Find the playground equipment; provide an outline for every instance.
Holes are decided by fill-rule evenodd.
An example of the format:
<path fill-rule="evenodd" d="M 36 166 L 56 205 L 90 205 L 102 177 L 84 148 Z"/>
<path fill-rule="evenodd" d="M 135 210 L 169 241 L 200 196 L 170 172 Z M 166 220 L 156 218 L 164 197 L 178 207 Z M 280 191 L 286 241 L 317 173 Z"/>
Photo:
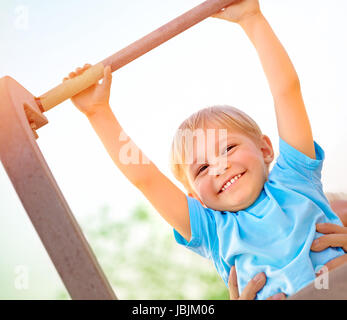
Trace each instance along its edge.
<path fill-rule="evenodd" d="M 38 97 L 33 95 L 8 75 L 0 79 L 0 157 L 3 165 L 27 213 L 56 269 L 72 299 L 117 299 L 68 205 L 51 172 L 36 142 L 38 138 L 37 130 L 48 123 L 45 112 L 82 91 L 95 83 L 103 77 L 104 66 L 111 66 L 112 72 L 118 69 L 217 12 L 236 0 L 208 0 L 199 5 L 116 53 L 91 67 L 81 75 L 63 82 L 56 87 Z M 337 294 L 342 294 L 347 298 L 345 293 L 340 290 Z M 346 267 L 343 274 L 347 274 Z"/>
<path fill-rule="evenodd" d="M 47 124 L 48 120 L 44 113 L 60 103 L 68 99 L 94 84 L 103 77 L 104 67 L 110 65 L 112 72 L 118 69 L 156 47 L 234 2 L 236 0 L 208 0 L 192 9 L 90 68 L 80 76 L 65 81 L 37 98 L 8 75 L 0 79 L 0 157 L 3 165 L 27 213 L 64 284 L 72 299 L 117 299 L 70 209 L 49 168 L 36 142 L 38 129 Z"/>

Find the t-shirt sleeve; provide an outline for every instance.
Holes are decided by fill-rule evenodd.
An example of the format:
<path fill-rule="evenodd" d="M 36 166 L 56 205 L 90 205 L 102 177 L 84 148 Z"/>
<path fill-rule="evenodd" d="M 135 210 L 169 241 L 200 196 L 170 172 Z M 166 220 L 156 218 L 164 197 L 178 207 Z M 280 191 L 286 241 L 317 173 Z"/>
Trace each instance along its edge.
<path fill-rule="evenodd" d="M 316 159 L 313 159 L 304 154 L 293 147 L 280 138 L 279 141 L 279 147 L 280 153 L 275 164 L 274 169 L 280 170 L 282 176 L 288 176 L 288 178 L 294 174 L 298 177 L 300 177 L 304 180 L 308 180 L 316 184 L 321 184 L 321 174 L 324 158 L 325 160 L 325 154 L 323 150 L 318 143 L 314 141 L 315 152 L 316 154 Z"/>
<path fill-rule="evenodd" d="M 177 243 L 186 247 L 196 253 L 206 258 L 211 259 L 214 243 L 216 239 L 216 223 L 211 210 L 202 206 L 200 202 L 192 197 L 186 196 L 188 203 L 190 221 L 191 231 L 191 237 L 190 241 L 186 241 L 186 239 L 181 236 L 177 230 L 173 229 L 175 239 Z"/>

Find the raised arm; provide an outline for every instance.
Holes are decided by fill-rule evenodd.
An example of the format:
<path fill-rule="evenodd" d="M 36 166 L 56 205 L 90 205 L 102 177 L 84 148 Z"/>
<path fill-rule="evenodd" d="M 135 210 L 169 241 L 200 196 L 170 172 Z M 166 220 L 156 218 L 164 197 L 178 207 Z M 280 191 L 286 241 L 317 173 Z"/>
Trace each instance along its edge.
<path fill-rule="evenodd" d="M 174 228 L 189 242 L 191 235 L 187 200 L 185 194 L 166 177 L 144 154 L 124 132 L 110 108 L 108 107 L 88 117 L 89 121 L 102 142 L 109 155 L 117 166 L 133 185 L 138 188 L 167 222 Z M 133 154 L 138 155 L 133 159 L 135 163 L 123 163 L 126 158 L 124 152 L 131 150 Z M 120 139 L 121 135 L 127 139 Z"/>
<path fill-rule="evenodd" d="M 260 10 L 258 0 L 243 0 L 236 4 L 228 7 L 222 12 L 213 16 L 238 23 L 243 29 L 254 46 L 260 59 L 264 71 L 268 81 L 274 102 L 279 135 L 282 139 L 295 148 L 311 158 L 315 159 L 315 152 L 311 127 L 302 96 L 299 79 L 294 67 L 286 51 L 280 42 Z"/>
<path fill-rule="evenodd" d="M 83 91 L 71 99 L 74 104 L 80 111 L 86 115 L 90 123 L 103 144 L 110 157 L 116 165 L 132 184 L 140 190 L 164 219 L 182 235 L 185 239 L 189 241 L 191 236 L 189 216 L 187 200 L 185 194 L 166 177 L 145 155 L 125 133 L 116 118 L 109 104 L 109 95 L 112 78 L 111 72 L 109 66 L 105 70 L 103 82 L 95 85 Z M 70 73 L 69 76 L 71 78 L 84 72 L 91 65 L 85 65 L 84 68 L 77 68 L 75 72 Z"/>

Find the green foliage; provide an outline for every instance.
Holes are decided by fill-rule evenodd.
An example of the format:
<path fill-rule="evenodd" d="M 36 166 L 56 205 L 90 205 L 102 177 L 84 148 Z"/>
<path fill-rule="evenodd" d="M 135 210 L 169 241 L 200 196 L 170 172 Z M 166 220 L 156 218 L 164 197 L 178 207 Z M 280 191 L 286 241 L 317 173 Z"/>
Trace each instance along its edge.
<path fill-rule="evenodd" d="M 189 251 L 175 242 L 171 228 L 150 208 L 143 204 L 138 204 L 126 220 L 115 220 L 112 216 L 116 215 L 107 207 L 103 207 L 99 213 L 90 217 L 82 224 L 82 228 L 100 264 L 117 295 L 121 299 L 228 299 L 228 293 L 224 284 L 218 275 L 211 262 Z"/>

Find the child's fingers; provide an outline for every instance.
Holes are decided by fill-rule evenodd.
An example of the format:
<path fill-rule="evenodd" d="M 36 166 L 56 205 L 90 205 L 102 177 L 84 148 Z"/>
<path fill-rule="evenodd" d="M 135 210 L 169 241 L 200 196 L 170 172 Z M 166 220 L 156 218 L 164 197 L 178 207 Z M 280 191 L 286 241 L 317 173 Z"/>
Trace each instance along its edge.
<path fill-rule="evenodd" d="M 216 13 L 211 15 L 211 17 L 220 18 L 221 15 L 225 9 L 224 7 L 223 9 L 222 9 Z"/>
<path fill-rule="evenodd" d="M 75 71 L 76 75 L 79 75 L 83 73 L 84 69 L 83 69 L 79 67 L 75 69 L 77 70 Z"/>
<path fill-rule="evenodd" d="M 75 73 L 77 74 L 75 75 L 79 75 L 81 74 L 86 70 L 92 66 L 89 64 L 85 64 L 82 68 L 80 67 L 76 68 Z"/>
<path fill-rule="evenodd" d="M 70 72 L 69 75 L 70 78 L 74 78 L 76 75 L 76 73 L 74 72 Z"/>
<path fill-rule="evenodd" d="M 107 88 L 111 86 L 112 79 L 112 75 L 111 68 L 108 64 L 108 66 L 104 67 L 104 75 L 102 83 L 102 85 L 106 87 Z"/>
<path fill-rule="evenodd" d="M 84 71 L 88 69 L 93 65 L 89 64 L 85 64 L 82 69 Z"/>
<path fill-rule="evenodd" d="M 226 11 L 220 11 L 217 13 L 210 16 L 212 17 L 222 19 L 227 20 L 228 16 L 225 12 Z"/>
<path fill-rule="evenodd" d="M 111 70 L 111 66 L 110 65 L 106 65 L 108 66 L 104 67 L 104 75 L 107 76 L 108 76 L 112 74 Z"/>
<path fill-rule="evenodd" d="M 86 70 L 91 67 L 91 64 L 86 64 L 81 68 L 82 67 L 77 67 L 75 71 L 69 73 L 68 77 L 64 77 L 63 82 L 67 80 L 71 79 L 79 75 L 80 75 Z"/>

